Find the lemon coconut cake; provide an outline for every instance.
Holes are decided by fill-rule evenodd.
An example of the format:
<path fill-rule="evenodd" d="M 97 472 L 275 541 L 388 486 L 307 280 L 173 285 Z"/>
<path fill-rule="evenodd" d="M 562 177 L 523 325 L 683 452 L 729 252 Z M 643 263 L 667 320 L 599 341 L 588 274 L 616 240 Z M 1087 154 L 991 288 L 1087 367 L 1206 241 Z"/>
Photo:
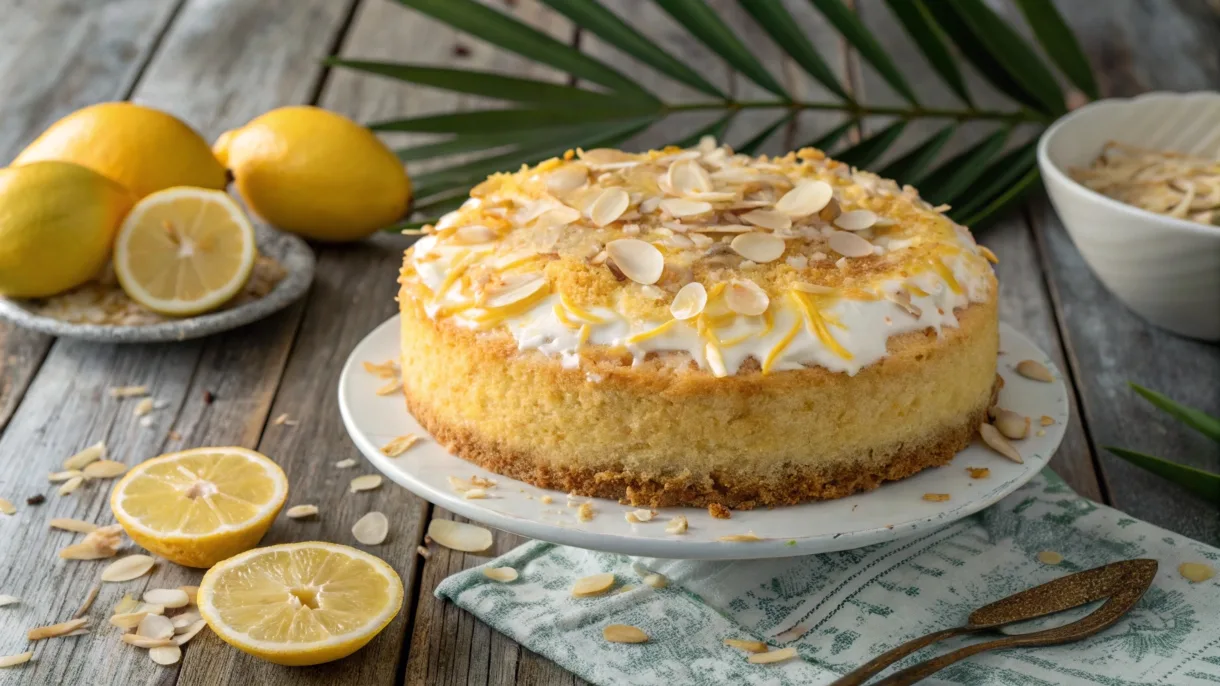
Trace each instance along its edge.
<path fill-rule="evenodd" d="M 496 174 L 475 188 L 463 207 L 441 218 L 405 255 L 400 292 L 403 385 L 409 410 L 449 451 L 493 471 L 543 487 L 653 507 L 676 505 L 751 507 L 842 497 L 947 462 L 968 444 L 990 405 L 996 376 L 998 330 L 993 255 L 914 191 L 806 149 L 777 158 L 750 158 L 706 139 L 697 147 L 632 154 L 610 149 L 578 150 L 514 173 Z"/>

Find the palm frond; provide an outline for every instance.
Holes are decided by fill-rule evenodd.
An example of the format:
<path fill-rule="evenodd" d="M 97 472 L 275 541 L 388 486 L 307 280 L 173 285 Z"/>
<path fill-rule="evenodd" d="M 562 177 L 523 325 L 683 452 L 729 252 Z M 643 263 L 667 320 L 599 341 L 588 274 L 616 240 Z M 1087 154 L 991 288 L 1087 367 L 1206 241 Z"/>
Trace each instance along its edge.
<path fill-rule="evenodd" d="M 732 26 L 703 0 L 654 0 L 657 6 L 732 71 L 774 95 L 773 99 L 736 100 L 705 76 L 708 65 L 687 64 L 598 0 L 540 0 L 543 4 L 639 63 L 712 99 L 667 103 L 618 69 L 477 0 L 397 0 L 404 5 L 489 44 L 570 75 L 575 85 L 468 69 L 380 61 L 332 59 L 326 64 L 434 88 L 502 101 L 479 110 L 391 119 L 370 124 L 372 130 L 435 134 L 442 137 L 396 151 L 404 162 L 483 152 L 481 156 L 415 176 L 416 216 L 443 212 L 460 204 L 466 191 L 488 174 L 558 155 L 571 148 L 621 145 L 636 133 L 674 114 L 707 113 L 706 123 L 673 143 L 686 147 L 708 134 L 723 139 L 736 114 L 748 110 L 775 111 L 775 116 L 741 134 L 740 152 L 753 154 L 805 111 L 839 112 L 843 120 L 812 136 L 807 145 L 824 149 L 856 167 L 871 168 L 915 128 L 908 124 L 925 118 L 945 123 L 879 171 L 882 175 L 918 186 L 929 202 L 956 205 L 950 216 L 969 224 L 985 223 L 1015 204 L 1039 180 L 1030 145 L 1001 154 L 1015 128 L 1043 125 L 1064 110 L 1066 97 L 1051 70 L 1052 64 L 1077 88 L 1093 97 L 1098 92 L 1094 78 L 1075 38 L 1050 0 L 1014 0 L 1038 42 L 1027 41 L 982 0 L 886 0 L 887 6 L 933 70 L 963 105 L 949 108 L 925 106 L 886 47 L 844 0 L 808 0 L 807 11 L 819 13 L 872 70 L 906 101 L 898 105 L 875 105 L 858 99 L 802 30 L 793 12 L 802 6 L 767 0 L 738 0 L 738 5 L 768 39 L 800 69 L 826 89 L 827 100 L 794 100 L 778 69 L 759 60 Z M 1008 108 L 982 109 L 974 104 L 962 72 L 967 64 L 1012 101 Z M 981 122 L 989 128 L 980 141 L 946 160 L 940 159 L 947 144 L 966 122 Z M 842 141 L 850 130 L 875 116 L 889 121 L 885 127 L 844 148 Z"/>

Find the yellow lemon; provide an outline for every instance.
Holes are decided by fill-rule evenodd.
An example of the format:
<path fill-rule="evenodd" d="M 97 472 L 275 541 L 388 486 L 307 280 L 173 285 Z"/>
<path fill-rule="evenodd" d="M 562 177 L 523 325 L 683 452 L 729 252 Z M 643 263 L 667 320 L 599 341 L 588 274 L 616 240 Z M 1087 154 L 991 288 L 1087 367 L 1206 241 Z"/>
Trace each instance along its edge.
<path fill-rule="evenodd" d="M 136 204 L 121 225 L 114 246 L 114 269 L 119 282 L 130 298 L 154 311 L 171 316 L 188 316 L 215 309 L 235 296 L 248 281 L 258 254 L 253 227 L 236 202 L 223 191 L 182 187 L 163 190 L 148 196 Z"/>
<path fill-rule="evenodd" d="M 182 121 L 162 111 L 126 102 L 107 102 L 85 107 L 57 121 L 16 157 L 12 164 L 16 166 L 42 160 L 70 161 L 89 168 L 124 186 L 140 197 L 172 186 L 194 186 L 221 190 L 226 184 L 226 170 L 213 156 L 205 139 Z"/>
<path fill-rule="evenodd" d="M 196 597 L 199 611 L 211 629 L 223 640 L 240 650 L 275 663 L 293 666 L 315 665 L 346 657 L 368 643 L 397 615 L 403 603 L 403 586 L 397 573 L 385 562 L 369 554 L 347 546 L 318 542 L 306 542 L 271 546 L 252 550 L 217 564 L 205 574 Z"/>
<path fill-rule="evenodd" d="M 222 134 L 213 147 L 215 155 L 231 170 L 237 190 L 253 212 L 278 228 L 320 241 L 347 241 L 360 239 L 401 219 L 409 204 L 411 186 L 403 163 L 366 128 L 336 113 L 310 106 L 298 106 L 275 109 L 254 119 L 244 127 Z"/>
<path fill-rule="evenodd" d="M 110 498 L 112 512 L 129 536 L 140 546 L 180 565 L 206 568 L 256 545 L 270 526 L 286 499 L 288 488 L 286 476 L 279 466 L 260 453 L 239 447 L 207 447 L 167 454 L 146 461 L 132 468 L 116 486 Z"/>
<path fill-rule="evenodd" d="M 0 169 L 0 295 L 12 297 L 46 297 L 78 286 L 96 275 L 107 262 L 117 227 L 132 205 L 133 198 L 127 190 L 85 167 L 65 162 L 43 162 L 21 167 Z"/>

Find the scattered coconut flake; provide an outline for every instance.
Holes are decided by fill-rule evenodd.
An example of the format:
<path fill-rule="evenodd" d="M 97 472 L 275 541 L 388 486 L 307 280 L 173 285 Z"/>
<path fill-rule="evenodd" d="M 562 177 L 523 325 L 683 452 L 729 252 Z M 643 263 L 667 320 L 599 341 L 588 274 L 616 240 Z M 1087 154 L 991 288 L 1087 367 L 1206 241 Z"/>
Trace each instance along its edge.
<path fill-rule="evenodd" d="M 133 409 L 133 416 L 138 417 L 142 417 L 153 411 L 154 407 L 154 400 L 150 397 L 144 397 Z"/>
<path fill-rule="evenodd" d="M 109 395 L 114 398 L 121 398 L 138 397 L 147 395 L 149 391 L 147 386 L 133 386 L 110 387 L 109 391 Z"/>
<path fill-rule="evenodd" d="M 1054 380 L 1053 376 L 1046 366 L 1034 360 L 1021 360 L 1015 367 L 1017 373 L 1024 377 L 1041 382 L 1050 383 Z"/>
<path fill-rule="evenodd" d="M 463 497 L 466 499 L 485 499 L 488 495 L 486 490 L 482 488 L 471 488 L 465 492 Z"/>
<path fill-rule="evenodd" d="M 0 607 L 15 604 L 20 602 L 18 597 L 12 595 L 2 594 L 0 597 Z"/>
<path fill-rule="evenodd" d="M 381 448 L 381 453 L 389 457 L 398 457 L 404 453 L 412 447 L 420 440 L 419 437 L 413 434 L 405 434 L 396 438 Z"/>
<path fill-rule="evenodd" d="M 352 528 L 352 533 L 358 542 L 365 545 L 378 545 L 384 542 L 388 534 L 389 520 L 382 512 L 372 511 L 360 518 Z"/>
<path fill-rule="evenodd" d="M 307 504 L 290 507 L 286 512 L 286 516 L 292 519 L 298 519 L 316 516 L 319 511 L 317 505 Z"/>
<path fill-rule="evenodd" d="M 31 641 L 60 637 L 83 628 L 88 624 L 88 618 L 78 618 L 51 625 L 38 627 L 31 629 L 27 632 L 27 639 Z"/>
<path fill-rule="evenodd" d="M 689 200 L 684 198 L 666 198 L 660 202 L 659 207 L 674 217 L 681 217 L 694 216 L 711 212 L 714 209 L 710 202 Z"/>
<path fill-rule="evenodd" d="M 950 494 L 940 493 L 925 493 L 922 497 L 923 500 L 933 502 L 944 502 L 950 500 Z"/>
<path fill-rule="evenodd" d="M 735 534 L 718 537 L 717 541 L 730 542 L 755 542 L 763 540 L 752 532 L 749 532 L 745 534 Z"/>
<path fill-rule="evenodd" d="M 149 649 L 176 645 L 172 639 L 158 639 L 150 638 L 134 633 L 126 633 L 121 636 L 122 641 L 139 648 Z"/>
<path fill-rule="evenodd" d="M 985 444 L 1001 455 L 1017 463 L 1024 463 L 1021 455 L 1001 433 L 998 429 L 990 424 L 984 423 L 980 426 L 979 432 Z"/>
<path fill-rule="evenodd" d="M 79 488 L 84 482 L 84 475 L 73 477 L 62 484 L 57 491 L 60 496 L 65 496 L 70 494 Z"/>
<path fill-rule="evenodd" d="M 457 228 L 452 237 L 456 243 L 468 245 L 480 244 L 493 242 L 499 239 L 499 235 L 492 229 L 486 226 L 480 225 L 467 225 Z"/>
<path fill-rule="evenodd" d="M 595 514 L 593 506 L 590 502 L 584 502 L 578 507 L 577 517 L 580 522 L 587 522 L 593 519 Z"/>
<path fill-rule="evenodd" d="M 864 209 L 846 212 L 841 214 L 834 220 L 834 224 L 840 228 L 849 231 L 859 231 L 867 229 L 877 223 L 878 217 L 874 212 Z"/>
<path fill-rule="evenodd" d="M 206 625 L 205 619 L 197 619 L 183 631 L 177 632 L 171 640 L 175 645 L 180 646 L 184 645 L 197 635 Z"/>
<path fill-rule="evenodd" d="M 966 467 L 967 471 L 972 479 L 981 479 L 989 477 L 990 473 L 989 468 L 984 468 Z"/>
<path fill-rule="evenodd" d="M 829 203 L 833 196 L 833 188 L 825 182 L 815 180 L 801 182 L 782 196 L 775 204 L 775 210 L 792 217 L 803 217 L 819 212 Z"/>
<path fill-rule="evenodd" d="M 127 471 L 128 466 L 121 462 L 109 460 L 98 460 L 86 466 L 83 471 L 83 476 L 92 479 L 101 479 L 114 478 L 123 474 Z"/>
<path fill-rule="evenodd" d="M 16 507 L 12 502 L 4 498 L 0 498 L 0 513 L 7 515 L 12 515 L 16 513 Z"/>
<path fill-rule="evenodd" d="M 493 536 L 489 530 L 471 524 L 442 519 L 433 519 L 429 524 L 427 535 L 437 543 L 447 548 L 464 552 L 481 552 L 491 547 L 493 543 Z"/>
<path fill-rule="evenodd" d="M 723 641 L 726 646 L 737 648 L 752 653 L 763 653 L 769 651 L 769 646 L 765 643 L 760 641 L 752 640 L 734 639 L 730 638 Z"/>
<path fill-rule="evenodd" d="M 647 642 L 649 638 L 645 632 L 638 628 L 633 626 L 620 624 L 612 624 L 607 626 L 603 630 L 603 636 L 606 641 L 614 643 L 626 643 L 635 644 Z"/>
<path fill-rule="evenodd" d="M 1036 556 L 1039 561 L 1047 565 L 1059 565 L 1064 559 L 1063 555 L 1055 551 L 1046 550 L 1038 552 Z"/>
<path fill-rule="evenodd" d="M 664 270 L 664 257 L 654 245 L 638 239 L 629 238 L 610 241 L 606 246 L 609 256 L 623 275 L 637 283 L 648 285 L 656 283 L 660 278 Z"/>
<path fill-rule="evenodd" d="M 788 647 L 774 651 L 752 654 L 748 656 L 748 662 L 755 664 L 766 664 L 780 662 L 793 658 L 797 656 L 797 652 L 795 647 Z"/>
<path fill-rule="evenodd" d="M 99 441 L 66 459 L 63 464 L 64 470 L 80 470 L 92 462 L 103 458 L 106 453 L 106 447 L 104 441 Z"/>
<path fill-rule="evenodd" d="M 173 616 L 170 620 L 176 634 L 182 634 L 187 632 L 195 622 L 201 619 L 200 613 L 193 611 L 189 611 Z"/>
<path fill-rule="evenodd" d="M 125 612 L 112 615 L 109 620 L 109 624 L 125 631 L 136 628 L 145 617 L 150 614 L 147 612 Z"/>
<path fill-rule="evenodd" d="M 615 221 L 625 213 L 630 204 L 629 194 L 624 189 L 615 187 L 605 189 L 592 203 L 588 209 L 588 217 L 599 227 L 603 227 Z"/>
<path fill-rule="evenodd" d="M 653 588 L 659 589 L 667 587 L 668 583 L 668 578 L 659 573 L 652 573 L 644 576 L 643 579 L 643 583 Z"/>
<path fill-rule="evenodd" d="M 348 459 L 341 460 L 335 463 L 335 467 L 339 468 L 344 469 L 352 467 L 356 465 L 356 459 L 346 458 Z"/>
<path fill-rule="evenodd" d="M 827 241 L 830 248 L 845 257 L 856 258 L 864 257 L 873 254 L 873 247 L 871 243 L 857 234 L 841 231 L 836 231 L 830 235 Z"/>
<path fill-rule="evenodd" d="M 103 569 L 101 576 L 103 582 L 123 582 L 138 578 L 148 573 L 155 564 L 155 559 L 150 556 L 141 554 L 134 554 L 122 558 L 113 562 Z"/>
<path fill-rule="evenodd" d="M 609 590 L 614 584 L 616 579 L 614 573 L 600 573 L 580 578 L 576 581 L 572 588 L 571 593 L 574 597 L 589 597 L 599 595 Z"/>
<path fill-rule="evenodd" d="M 352 493 L 376 489 L 382 485 L 383 479 L 382 475 L 371 474 L 356 477 L 349 483 L 349 492 Z"/>
<path fill-rule="evenodd" d="M 1007 438 L 1017 440 L 1026 438 L 1029 432 L 1030 424 L 1030 419 L 1010 410 L 998 408 L 993 423 L 997 430 Z"/>
<path fill-rule="evenodd" d="M 754 316 L 763 314 L 769 308 L 769 298 L 764 290 L 751 280 L 747 279 L 733 279 L 725 290 L 725 300 L 730 310 L 743 315 Z"/>
<path fill-rule="evenodd" d="M 648 522 L 655 516 L 656 512 L 652 510 L 639 509 L 626 513 L 627 522 L 636 523 Z"/>
<path fill-rule="evenodd" d="M 1182 577 L 1194 583 L 1200 583 L 1212 578 L 1215 573 L 1213 568 L 1209 564 L 1194 562 L 1184 562 L 1179 566 L 1178 571 Z"/>
<path fill-rule="evenodd" d="M 519 577 L 517 570 L 511 567 L 500 567 L 496 568 L 484 568 L 483 573 L 486 577 L 499 582 L 505 583 L 517 580 Z"/>
<path fill-rule="evenodd" d="M 773 234 L 757 232 L 739 234 L 734 237 L 730 245 L 733 250 L 746 259 L 759 264 L 772 262 L 782 256 L 785 249 L 785 243 L 783 239 Z"/>
<path fill-rule="evenodd" d="M 705 287 L 700 282 L 691 282 L 682 287 L 675 296 L 670 306 L 671 315 L 677 320 L 687 320 L 699 315 L 705 309 L 708 297 Z"/>
<path fill-rule="evenodd" d="M 774 231 L 781 231 L 790 229 L 792 225 L 792 221 L 790 216 L 781 212 L 759 209 L 755 209 L 740 215 L 740 219 L 750 224 Z"/>
<path fill-rule="evenodd" d="M 4 668 L 11 667 L 26 663 L 32 659 L 33 654 L 32 650 L 19 654 L 4 656 L 0 657 L 0 668 Z"/>
<path fill-rule="evenodd" d="M 190 602 L 190 596 L 184 591 L 177 588 L 158 588 L 146 591 L 143 596 L 144 602 L 174 609 L 187 606 Z"/>
<path fill-rule="evenodd" d="M 154 639 L 170 639 L 174 634 L 174 628 L 170 620 L 162 615 L 156 614 L 148 614 L 138 623 L 136 631 L 137 635 L 147 638 Z"/>
<path fill-rule="evenodd" d="M 676 516 L 668 522 L 665 528 L 665 532 L 669 534 L 685 534 L 688 528 L 688 522 L 686 517 L 682 515 Z"/>
<path fill-rule="evenodd" d="M 88 533 L 83 540 L 78 543 L 70 545 L 60 550 L 58 554 L 61 559 L 91 560 L 109 558 L 115 556 L 121 544 L 123 531 L 120 525 L 115 524 L 104 527 L 100 527 Z"/>
<path fill-rule="evenodd" d="M 116 615 L 134 612 L 136 608 L 140 605 L 139 601 L 130 594 L 125 594 L 115 606 L 112 611 L 112 614 Z"/>
<path fill-rule="evenodd" d="M 165 666 L 176 664 L 180 661 L 182 653 L 181 648 L 177 645 L 153 647 L 149 651 L 149 657 L 155 663 Z"/>

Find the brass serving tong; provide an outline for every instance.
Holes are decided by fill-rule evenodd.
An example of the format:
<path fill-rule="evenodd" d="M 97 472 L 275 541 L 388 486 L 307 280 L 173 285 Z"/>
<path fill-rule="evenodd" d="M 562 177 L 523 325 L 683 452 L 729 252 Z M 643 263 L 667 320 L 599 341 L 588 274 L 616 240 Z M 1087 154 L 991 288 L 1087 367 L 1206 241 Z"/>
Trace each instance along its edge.
<path fill-rule="evenodd" d="M 917 682 L 953 663 L 982 652 L 1007 648 L 1055 645 L 1079 640 L 1105 629 L 1117 622 L 1142 596 L 1154 579 L 1159 563 L 1150 559 L 1136 559 L 1114 563 L 1069 575 L 1018 593 L 978 609 L 971 614 L 966 625 L 936 632 L 912 640 L 888 651 L 834 682 L 831 686 L 861 686 L 870 678 L 898 660 L 922 648 L 952 637 L 997 629 L 1005 625 L 1045 616 L 1105 599 L 1104 603 L 1087 616 L 1066 625 L 1026 634 L 1011 635 L 992 641 L 973 644 L 915 665 L 887 677 L 874 686 L 906 686 Z"/>

